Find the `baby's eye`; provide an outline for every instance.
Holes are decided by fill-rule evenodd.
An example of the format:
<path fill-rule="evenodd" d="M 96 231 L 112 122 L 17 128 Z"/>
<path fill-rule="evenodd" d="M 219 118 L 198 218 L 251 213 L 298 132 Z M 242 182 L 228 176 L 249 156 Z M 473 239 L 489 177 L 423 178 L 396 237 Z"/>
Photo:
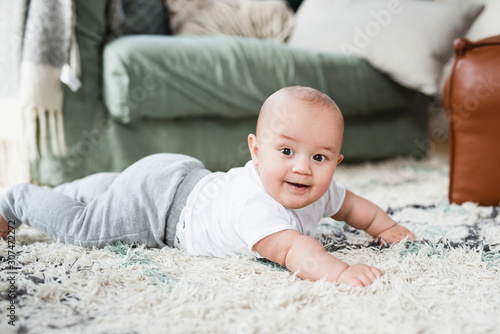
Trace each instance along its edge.
<path fill-rule="evenodd" d="M 316 154 L 313 158 L 314 160 L 318 161 L 322 162 L 320 161 L 325 161 L 326 159 L 326 157 L 324 155 L 320 154 Z"/>
<path fill-rule="evenodd" d="M 293 151 L 291 149 L 287 148 L 284 148 L 280 149 L 280 152 L 285 155 L 290 156 L 288 155 L 293 155 Z"/>

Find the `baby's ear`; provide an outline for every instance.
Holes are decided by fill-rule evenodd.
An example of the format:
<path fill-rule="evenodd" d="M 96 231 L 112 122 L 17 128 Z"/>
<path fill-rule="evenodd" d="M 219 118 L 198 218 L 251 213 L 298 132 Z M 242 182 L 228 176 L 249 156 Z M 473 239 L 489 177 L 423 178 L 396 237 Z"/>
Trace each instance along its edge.
<path fill-rule="evenodd" d="M 338 157 L 337 165 L 341 163 L 343 161 L 344 157 L 342 154 L 339 154 L 339 159 Z"/>
<path fill-rule="evenodd" d="M 248 144 L 252 159 L 253 164 L 256 166 L 258 165 L 258 145 L 256 136 L 254 134 L 250 134 L 248 137 Z"/>

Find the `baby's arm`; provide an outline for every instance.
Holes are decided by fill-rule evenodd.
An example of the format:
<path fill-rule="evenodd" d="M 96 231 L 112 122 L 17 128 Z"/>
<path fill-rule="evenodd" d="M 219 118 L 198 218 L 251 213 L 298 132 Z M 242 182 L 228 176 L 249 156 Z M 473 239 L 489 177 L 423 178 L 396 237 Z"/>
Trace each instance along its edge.
<path fill-rule="evenodd" d="M 326 281 L 334 281 L 355 286 L 365 286 L 369 285 L 378 277 L 382 275 L 380 271 L 376 268 L 361 264 L 350 266 L 326 252 L 324 248 L 318 241 L 311 237 L 302 235 L 297 230 L 284 230 L 268 236 L 255 244 L 254 249 L 261 255 L 269 260 L 284 266 L 292 272 L 297 273 L 298 278 L 309 279 L 315 281 L 326 277 Z"/>
<path fill-rule="evenodd" d="M 332 217 L 333 219 L 346 222 L 350 225 L 357 229 L 363 230 L 374 237 L 380 237 L 383 243 L 395 243 L 400 241 L 407 237 L 410 241 L 415 241 L 415 234 L 404 227 L 399 225 L 393 220 L 381 209 L 373 203 L 362 197 L 358 196 L 347 190 L 345 199 L 339 212 Z"/>

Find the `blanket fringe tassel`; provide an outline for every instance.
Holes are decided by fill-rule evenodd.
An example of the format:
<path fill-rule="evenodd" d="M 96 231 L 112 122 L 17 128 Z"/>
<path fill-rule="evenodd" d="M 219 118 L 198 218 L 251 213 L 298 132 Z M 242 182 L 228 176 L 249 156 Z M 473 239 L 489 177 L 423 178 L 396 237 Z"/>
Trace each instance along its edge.
<path fill-rule="evenodd" d="M 0 139 L 0 187 L 6 188 L 18 183 L 30 181 L 30 176 L 28 159 L 23 141 L 14 139 Z"/>
<path fill-rule="evenodd" d="M 30 160 L 33 161 L 48 155 L 50 141 L 50 150 L 54 156 L 62 156 L 66 155 L 67 151 L 65 139 L 63 116 L 62 110 L 45 110 L 40 108 L 33 107 L 24 109 L 24 118 L 25 130 L 24 132 L 30 140 L 27 144 Z M 38 139 L 38 146 L 37 143 L 37 137 Z"/>
<path fill-rule="evenodd" d="M 44 110 L 40 108 L 30 107 L 22 107 L 22 118 L 19 122 L 15 121 L 6 123 L 10 123 L 16 129 L 10 129 L 12 135 L 8 136 L 0 136 L 0 186 L 5 188 L 21 182 L 31 182 L 30 167 L 30 163 L 48 155 L 57 156 L 64 156 L 68 153 L 65 140 L 63 116 L 62 110 Z"/>

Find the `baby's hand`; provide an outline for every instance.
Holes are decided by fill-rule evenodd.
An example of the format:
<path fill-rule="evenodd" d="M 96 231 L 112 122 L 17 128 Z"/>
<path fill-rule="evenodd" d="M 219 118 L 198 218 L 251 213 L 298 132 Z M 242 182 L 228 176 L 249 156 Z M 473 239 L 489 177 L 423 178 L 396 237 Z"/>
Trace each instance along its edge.
<path fill-rule="evenodd" d="M 348 267 L 338 278 L 336 282 L 350 285 L 354 287 L 362 287 L 367 286 L 373 283 L 375 279 L 383 275 L 379 269 L 362 264 L 357 264 Z"/>
<path fill-rule="evenodd" d="M 386 244 L 386 243 L 393 244 L 398 242 L 402 240 L 407 237 L 409 241 L 415 241 L 415 234 L 404 227 L 399 225 L 396 225 L 382 232 L 378 235 L 381 239 L 381 243 Z"/>

